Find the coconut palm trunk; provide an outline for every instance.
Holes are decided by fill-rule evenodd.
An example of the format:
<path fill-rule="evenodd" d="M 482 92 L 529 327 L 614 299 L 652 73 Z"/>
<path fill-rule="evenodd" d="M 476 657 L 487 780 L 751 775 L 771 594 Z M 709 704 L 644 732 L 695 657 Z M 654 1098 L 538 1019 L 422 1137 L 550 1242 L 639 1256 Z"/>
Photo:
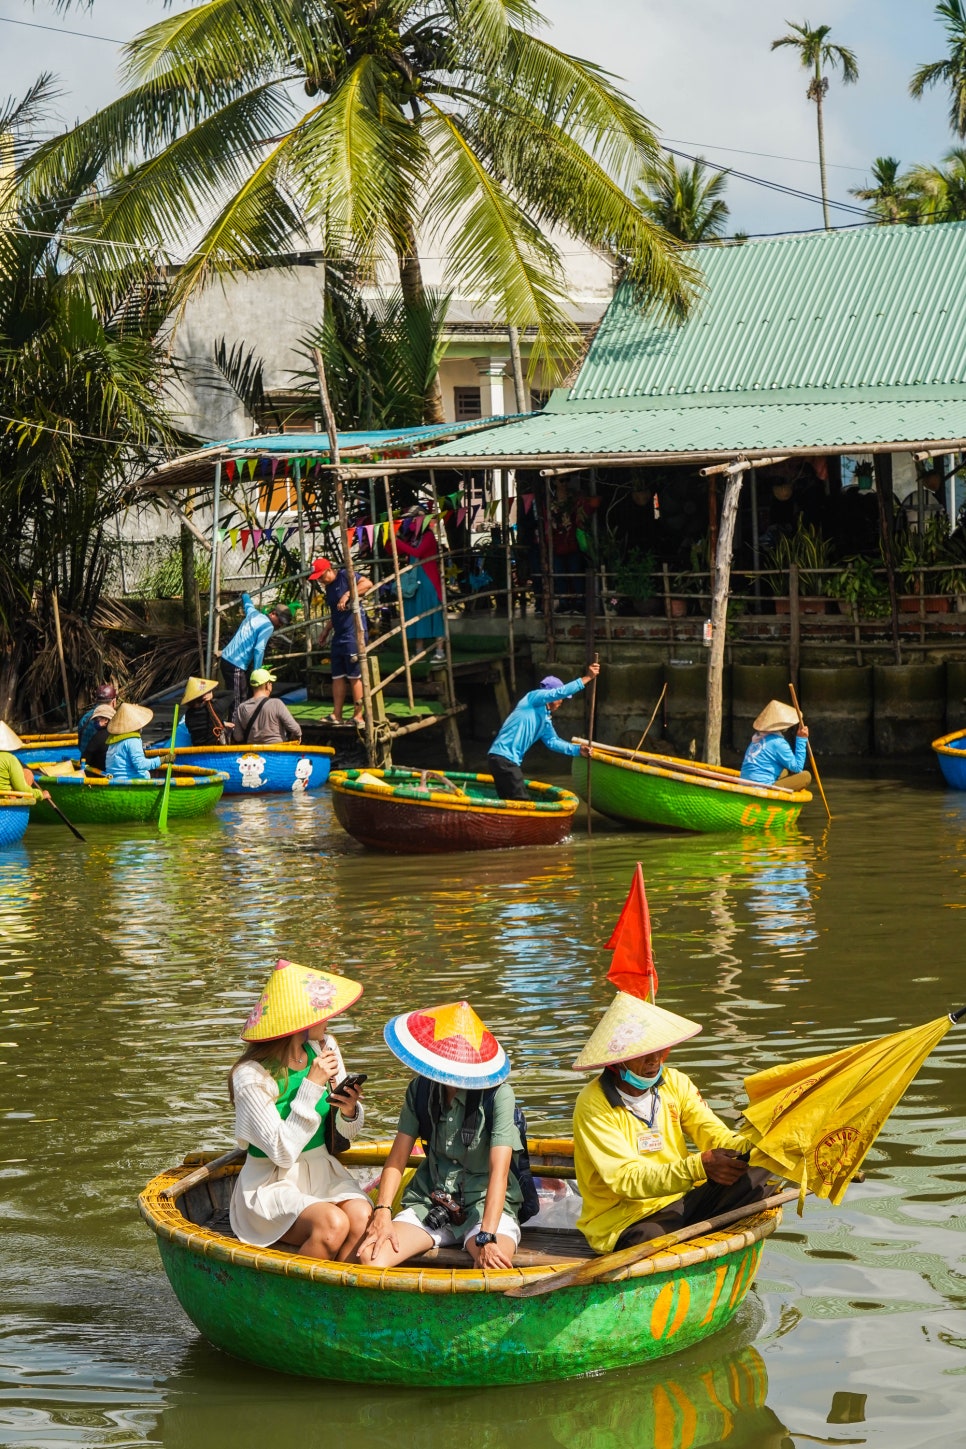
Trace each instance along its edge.
<path fill-rule="evenodd" d="M 400 286 L 405 305 L 412 311 L 426 311 L 426 293 L 415 233 L 412 228 L 406 226 L 405 246 L 397 246 L 397 255 Z M 445 422 L 441 385 L 437 371 L 429 384 L 425 395 L 423 421 L 428 424 L 441 424 Z"/>

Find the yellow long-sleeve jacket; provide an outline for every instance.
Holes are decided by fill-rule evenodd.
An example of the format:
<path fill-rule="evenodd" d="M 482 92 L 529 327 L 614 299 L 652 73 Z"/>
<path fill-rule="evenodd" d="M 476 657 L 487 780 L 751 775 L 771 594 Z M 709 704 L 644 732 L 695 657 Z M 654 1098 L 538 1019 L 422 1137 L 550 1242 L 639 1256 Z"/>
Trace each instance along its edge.
<path fill-rule="evenodd" d="M 744 1153 L 752 1144 L 733 1132 L 710 1110 L 688 1075 L 666 1066 L 658 1092 L 659 1104 L 653 1126 L 635 1116 L 621 1103 L 614 1075 L 606 1071 L 583 1088 L 575 1106 L 573 1125 L 575 1170 L 583 1205 L 578 1225 L 592 1248 L 599 1253 L 610 1252 L 621 1233 L 633 1223 L 660 1210 L 707 1180 L 700 1153 L 711 1148 L 728 1148 Z M 689 1152 L 687 1137 L 696 1145 L 698 1152 Z"/>

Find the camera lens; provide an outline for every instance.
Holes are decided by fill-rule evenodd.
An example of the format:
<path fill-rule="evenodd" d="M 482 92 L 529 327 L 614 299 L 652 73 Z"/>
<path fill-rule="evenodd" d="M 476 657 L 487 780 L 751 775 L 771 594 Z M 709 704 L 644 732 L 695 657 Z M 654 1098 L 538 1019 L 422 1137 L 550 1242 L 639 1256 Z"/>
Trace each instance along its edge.
<path fill-rule="evenodd" d="M 432 1231 L 439 1231 L 449 1223 L 449 1215 L 445 1207 L 438 1205 L 434 1205 L 427 1214 L 424 1220 L 424 1225 Z"/>

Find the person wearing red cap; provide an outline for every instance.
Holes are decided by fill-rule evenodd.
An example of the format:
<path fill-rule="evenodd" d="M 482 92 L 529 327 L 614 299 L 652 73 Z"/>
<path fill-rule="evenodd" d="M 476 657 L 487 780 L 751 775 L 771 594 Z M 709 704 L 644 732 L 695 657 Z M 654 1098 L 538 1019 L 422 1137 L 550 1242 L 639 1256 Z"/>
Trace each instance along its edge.
<path fill-rule="evenodd" d="M 331 634 L 332 713 L 323 722 L 341 724 L 347 695 L 351 691 L 353 710 L 352 723 L 361 724 L 363 720 L 363 689 L 348 574 L 345 568 L 338 568 L 326 558 L 316 558 L 309 574 L 309 581 L 322 587 L 332 618 L 320 638 L 320 644 Z M 372 580 L 356 574 L 356 588 L 360 598 L 373 588 Z M 368 638 L 365 612 L 361 616 L 364 641 Z"/>

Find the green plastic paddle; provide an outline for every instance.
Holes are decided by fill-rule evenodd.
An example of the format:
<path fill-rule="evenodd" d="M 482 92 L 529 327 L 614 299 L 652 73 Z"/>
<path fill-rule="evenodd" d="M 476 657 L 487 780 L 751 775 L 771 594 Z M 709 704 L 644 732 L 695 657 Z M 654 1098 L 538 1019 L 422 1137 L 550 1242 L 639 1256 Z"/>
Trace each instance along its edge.
<path fill-rule="evenodd" d="M 168 828 L 167 821 L 168 807 L 173 763 L 173 759 L 166 767 L 165 781 L 162 795 L 158 821 L 159 833 L 167 833 Z M 175 703 L 170 748 L 172 755 L 175 747 L 175 739 L 178 722 L 178 705 Z"/>

